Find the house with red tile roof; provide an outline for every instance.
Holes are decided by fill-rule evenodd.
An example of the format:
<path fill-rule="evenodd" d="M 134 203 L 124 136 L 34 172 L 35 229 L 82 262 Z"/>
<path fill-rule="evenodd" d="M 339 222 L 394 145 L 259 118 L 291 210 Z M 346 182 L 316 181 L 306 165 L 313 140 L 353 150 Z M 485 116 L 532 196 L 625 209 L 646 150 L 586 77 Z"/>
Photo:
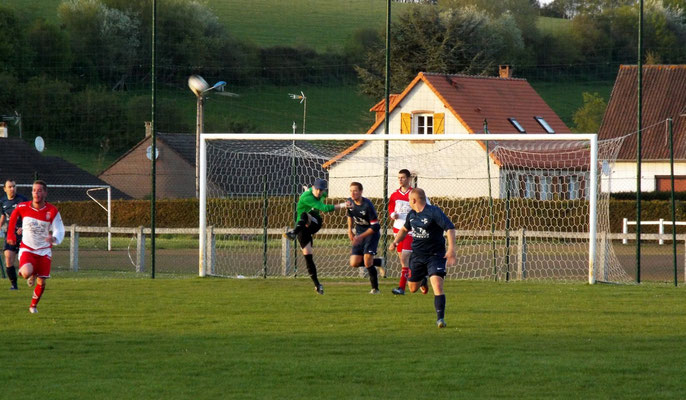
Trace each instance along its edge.
<path fill-rule="evenodd" d="M 641 190 L 645 192 L 659 190 L 668 192 L 671 188 L 668 133 L 666 119 L 672 117 L 673 127 L 675 190 L 686 191 L 686 65 L 643 65 L 641 159 Z M 612 192 L 636 191 L 637 159 L 637 120 L 638 116 L 637 85 L 637 65 L 621 65 L 598 134 L 599 140 L 626 137 L 619 151 L 615 165 L 602 177 L 602 190 Z"/>
<path fill-rule="evenodd" d="M 479 197 L 488 195 L 487 180 L 470 182 L 470 193 L 466 194 L 458 185 L 450 188 L 444 184 L 451 174 L 447 160 L 472 158 L 483 162 L 475 162 L 473 176 L 485 176 L 490 167 L 492 177 L 498 177 L 500 164 L 497 159 L 487 157 L 485 143 L 476 141 L 461 145 L 448 155 L 441 153 L 442 159 L 432 159 L 431 154 L 449 142 L 430 140 L 437 135 L 470 134 L 485 132 L 511 135 L 571 133 L 570 129 L 545 102 L 525 79 L 510 78 L 509 67 L 501 67 L 500 77 L 456 75 L 420 72 L 401 93 L 391 95 L 389 101 L 389 134 L 407 134 L 410 142 L 389 142 L 389 191 L 395 190 L 395 174 L 399 169 L 406 168 L 412 172 L 419 186 L 425 189 L 432 196 L 455 195 L 454 190 L 464 197 Z M 368 175 L 383 175 L 382 167 L 372 161 L 380 153 L 375 147 L 383 146 L 382 142 L 359 141 L 329 160 L 324 167 L 329 169 L 331 197 L 347 195 L 348 185 L 355 172 L 350 171 L 356 161 L 364 163 L 365 158 L 370 158 L 365 169 Z M 366 134 L 384 135 L 385 104 L 383 100 L 369 110 L 376 113 L 375 121 Z M 367 197 L 378 197 L 382 196 L 380 187 L 370 188 L 364 192 Z M 494 195 L 498 196 L 500 185 L 495 178 L 492 188 Z M 415 155 L 416 160 L 403 154 Z M 442 170 L 441 164 L 446 164 L 446 168 Z"/>

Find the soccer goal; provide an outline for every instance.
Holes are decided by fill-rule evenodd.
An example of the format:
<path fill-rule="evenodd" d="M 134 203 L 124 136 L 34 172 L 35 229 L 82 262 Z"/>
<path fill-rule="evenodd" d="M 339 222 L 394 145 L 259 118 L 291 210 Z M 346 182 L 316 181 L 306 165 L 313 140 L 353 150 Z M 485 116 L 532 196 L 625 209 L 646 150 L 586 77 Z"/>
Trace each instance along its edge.
<path fill-rule="evenodd" d="M 486 134 L 417 136 L 400 134 L 382 135 L 316 134 L 202 134 L 200 146 L 200 233 L 199 274 L 235 277 L 307 275 L 297 242 L 284 239 L 281 234 L 294 225 L 296 199 L 319 177 L 329 181 L 328 203 L 340 202 L 349 197 L 349 184 L 354 181 L 364 184 L 363 195 L 374 203 L 383 225 L 378 255 L 385 258 L 389 276 L 398 276 L 400 269 L 397 255 L 385 249 L 392 238 L 391 224 L 387 214 L 387 198 L 398 188 L 397 174 L 400 169 L 410 169 L 415 186 L 423 188 L 433 204 L 440 206 L 455 224 L 457 232 L 457 264 L 447 273 L 450 279 L 539 280 L 630 282 L 630 278 L 619 263 L 609 239 L 609 193 L 602 190 L 603 174 L 613 164 L 623 139 L 600 141 L 592 134 Z M 323 227 L 314 237 L 315 259 L 321 277 L 358 277 L 358 271 L 347 266 L 350 250 L 345 211 L 325 213 Z"/>

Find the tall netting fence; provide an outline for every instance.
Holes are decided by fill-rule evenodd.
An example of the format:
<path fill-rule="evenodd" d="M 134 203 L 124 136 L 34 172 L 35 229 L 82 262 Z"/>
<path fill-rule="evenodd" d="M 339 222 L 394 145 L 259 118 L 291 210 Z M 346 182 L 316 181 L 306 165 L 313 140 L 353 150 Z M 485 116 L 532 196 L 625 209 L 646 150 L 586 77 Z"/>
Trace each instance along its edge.
<path fill-rule="evenodd" d="M 294 225 L 294 207 L 298 197 L 318 178 L 329 179 L 328 202 L 333 204 L 348 199 L 350 182 L 361 182 L 364 187 L 363 195 L 372 201 L 379 215 L 387 222 L 385 197 L 397 188 L 397 171 L 410 169 L 415 186 L 424 188 L 432 204 L 440 206 L 457 226 L 457 265 L 449 271 L 448 278 L 457 279 L 584 281 L 589 280 L 589 255 L 591 196 L 597 196 L 597 218 L 594 223 L 596 237 L 594 273 L 598 281 L 627 282 L 632 280 L 618 261 L 607 236 L 610 232 L 607 194 L 591 189 L 589 141 L 481 141 L 475 140 L 389 141 L 385 157 L 384 141 L 233 140 L 229 136 L 224 140 L 207 140 L 206 224 L 210 233 L 207 250 L 208 274 L 223 276 L 290 276 L 307 274 L 298 244 L 283 237 L 282 233 Z M 323 227 L 314 237 L 315 259 L 321 277 L 357 277 L 359 270 L 348 266 L 351 244 L 348 238 L 346 212 L 325 213 Z M 612 164 L 622 139 L 600 142 L 598 149 L 599 166 Z M 385 250 L 388 236 L 380 241 L 378 255 L 385 257 L 388 276 L 398 276 L 400 270 L 397 255 Z M 603 169 L 599 167 L 596 181 L 598 190 Z M 384 196 L 384 169 L 389 183 Z M 381 228 L 383 234 L 392 235 L 392 231 Z"/>

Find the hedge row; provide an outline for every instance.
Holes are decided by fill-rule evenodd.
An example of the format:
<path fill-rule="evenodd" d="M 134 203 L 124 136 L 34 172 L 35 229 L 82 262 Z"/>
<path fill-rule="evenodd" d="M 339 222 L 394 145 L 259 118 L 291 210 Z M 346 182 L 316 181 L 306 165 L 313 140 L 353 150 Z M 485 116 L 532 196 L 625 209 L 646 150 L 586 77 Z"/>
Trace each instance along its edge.
<path fill-rule="evenodd" d="M 513 199 L 509 201 L 510 229 L 515 230 L 524 225 L 531 230 L 575 231 L 586 223 L 587 202 L 570 200 L 550 202 L 525 199 Z M 497 216 L 494 220 L 496 229 L 504 229 L 508 203 L 501 199 L 494 199 L 492 206 L 487 198 L 454 200 L 435 198 L 431 202 L 443 208 L 459 229 L 470 229 L 489 230 L 491 225 L 490 210 Z M 208 209 L 209 223 L 218 226 L 251 227 L 263 225 L 264 200 L 259 198 L 232 200 L 211 200 Z M 156 223 L 157 227 L 184 228 L 198 226 L 198 201 L 194 199 L 160 200 L 156 203 Z M 93 202 L 62 202 L 57 205 L 66 225 L 97 226 L 106 226 L 107 219 L 105 211 Z M 126 201 L 112 201 L 112 225 L 118 227 L 150 226 L 150 201 L 139 200 Z M 291 225 L 293 217 L 292 211 L 293 203 L 291 198 L 269 198 L 266 209 L 269 227 L 278 228 Z M 610 224 L 612 232 L 621 232 L 623 219 L 636 220 L 635 200 L 610 200 Z M 671 220 L 670 201 L 664 200 L 642 201 L 642 220 L 652 221 L 661 219 Z M 343 212 L 328 215 L 326 222 L 328 228 L 342 228 L 347 227 Z M 686 201 L 676 201 L 676 221 L 686 220 Z M 642 229 L 646 233 L 657 232 L 656 226 L 647 226 Z M 381 199 L 372 199 L 377 209 L 381 211 Z M 682 226 L 678 232 L 686 232 L 686 228 Z M 342 199 L 332 199 L 336 203 Z"/>

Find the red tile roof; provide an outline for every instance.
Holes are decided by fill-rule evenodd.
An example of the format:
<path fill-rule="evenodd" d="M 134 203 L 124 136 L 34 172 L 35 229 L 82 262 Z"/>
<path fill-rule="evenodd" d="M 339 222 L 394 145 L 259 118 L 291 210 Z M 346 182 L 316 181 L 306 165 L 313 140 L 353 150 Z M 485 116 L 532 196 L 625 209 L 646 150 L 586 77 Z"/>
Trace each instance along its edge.
<path fill-rule="evenodd" d="M 515 118 L 528 133 L 547 133 L 543 127 L 533 118 L 540 115 L 556 133 L 571 133 L 571 131 L 530 85 L 525 79 L 441 74 L 420 72 L 401 94 L 390 96 L 390 113 L 400 104 L 405 97 L 420 81 L 426 84 L 444 104 L 447 109 L 463 124 L 469 133 L 482 132 L 485 119 L 488 123 L 489 133 L 517 133 L 516 129 L 507 118 Z M 325 168 L 361 146 L 364 141 L 359 141 L 325 164 Z M 366 133 L 371 134 L 383 123 L 385 118 L 381 116 Z M 385 101 L 381 101 L 369 110 L 379 113 L 384 111 Z"/>
<path fill-rule="evenodd" d="M 673 118 L 674 148 L 674 158 L 682 160 L 686 159 L 686 117 L 679 117 L 686 112 L 686 65 L 651 65 L 643 67 L 642 114 L 642 160 L 669 160 L 668 138 L 665 121 L 668 117 Z M 599 139 L 606 139 L 624 136 L 637 131 L 637 65 L 621 65 L 617 77 L 598 135 Z M 636 160 L 636 134 L 626 139 L 618 154 L 620 160 Z"/>

